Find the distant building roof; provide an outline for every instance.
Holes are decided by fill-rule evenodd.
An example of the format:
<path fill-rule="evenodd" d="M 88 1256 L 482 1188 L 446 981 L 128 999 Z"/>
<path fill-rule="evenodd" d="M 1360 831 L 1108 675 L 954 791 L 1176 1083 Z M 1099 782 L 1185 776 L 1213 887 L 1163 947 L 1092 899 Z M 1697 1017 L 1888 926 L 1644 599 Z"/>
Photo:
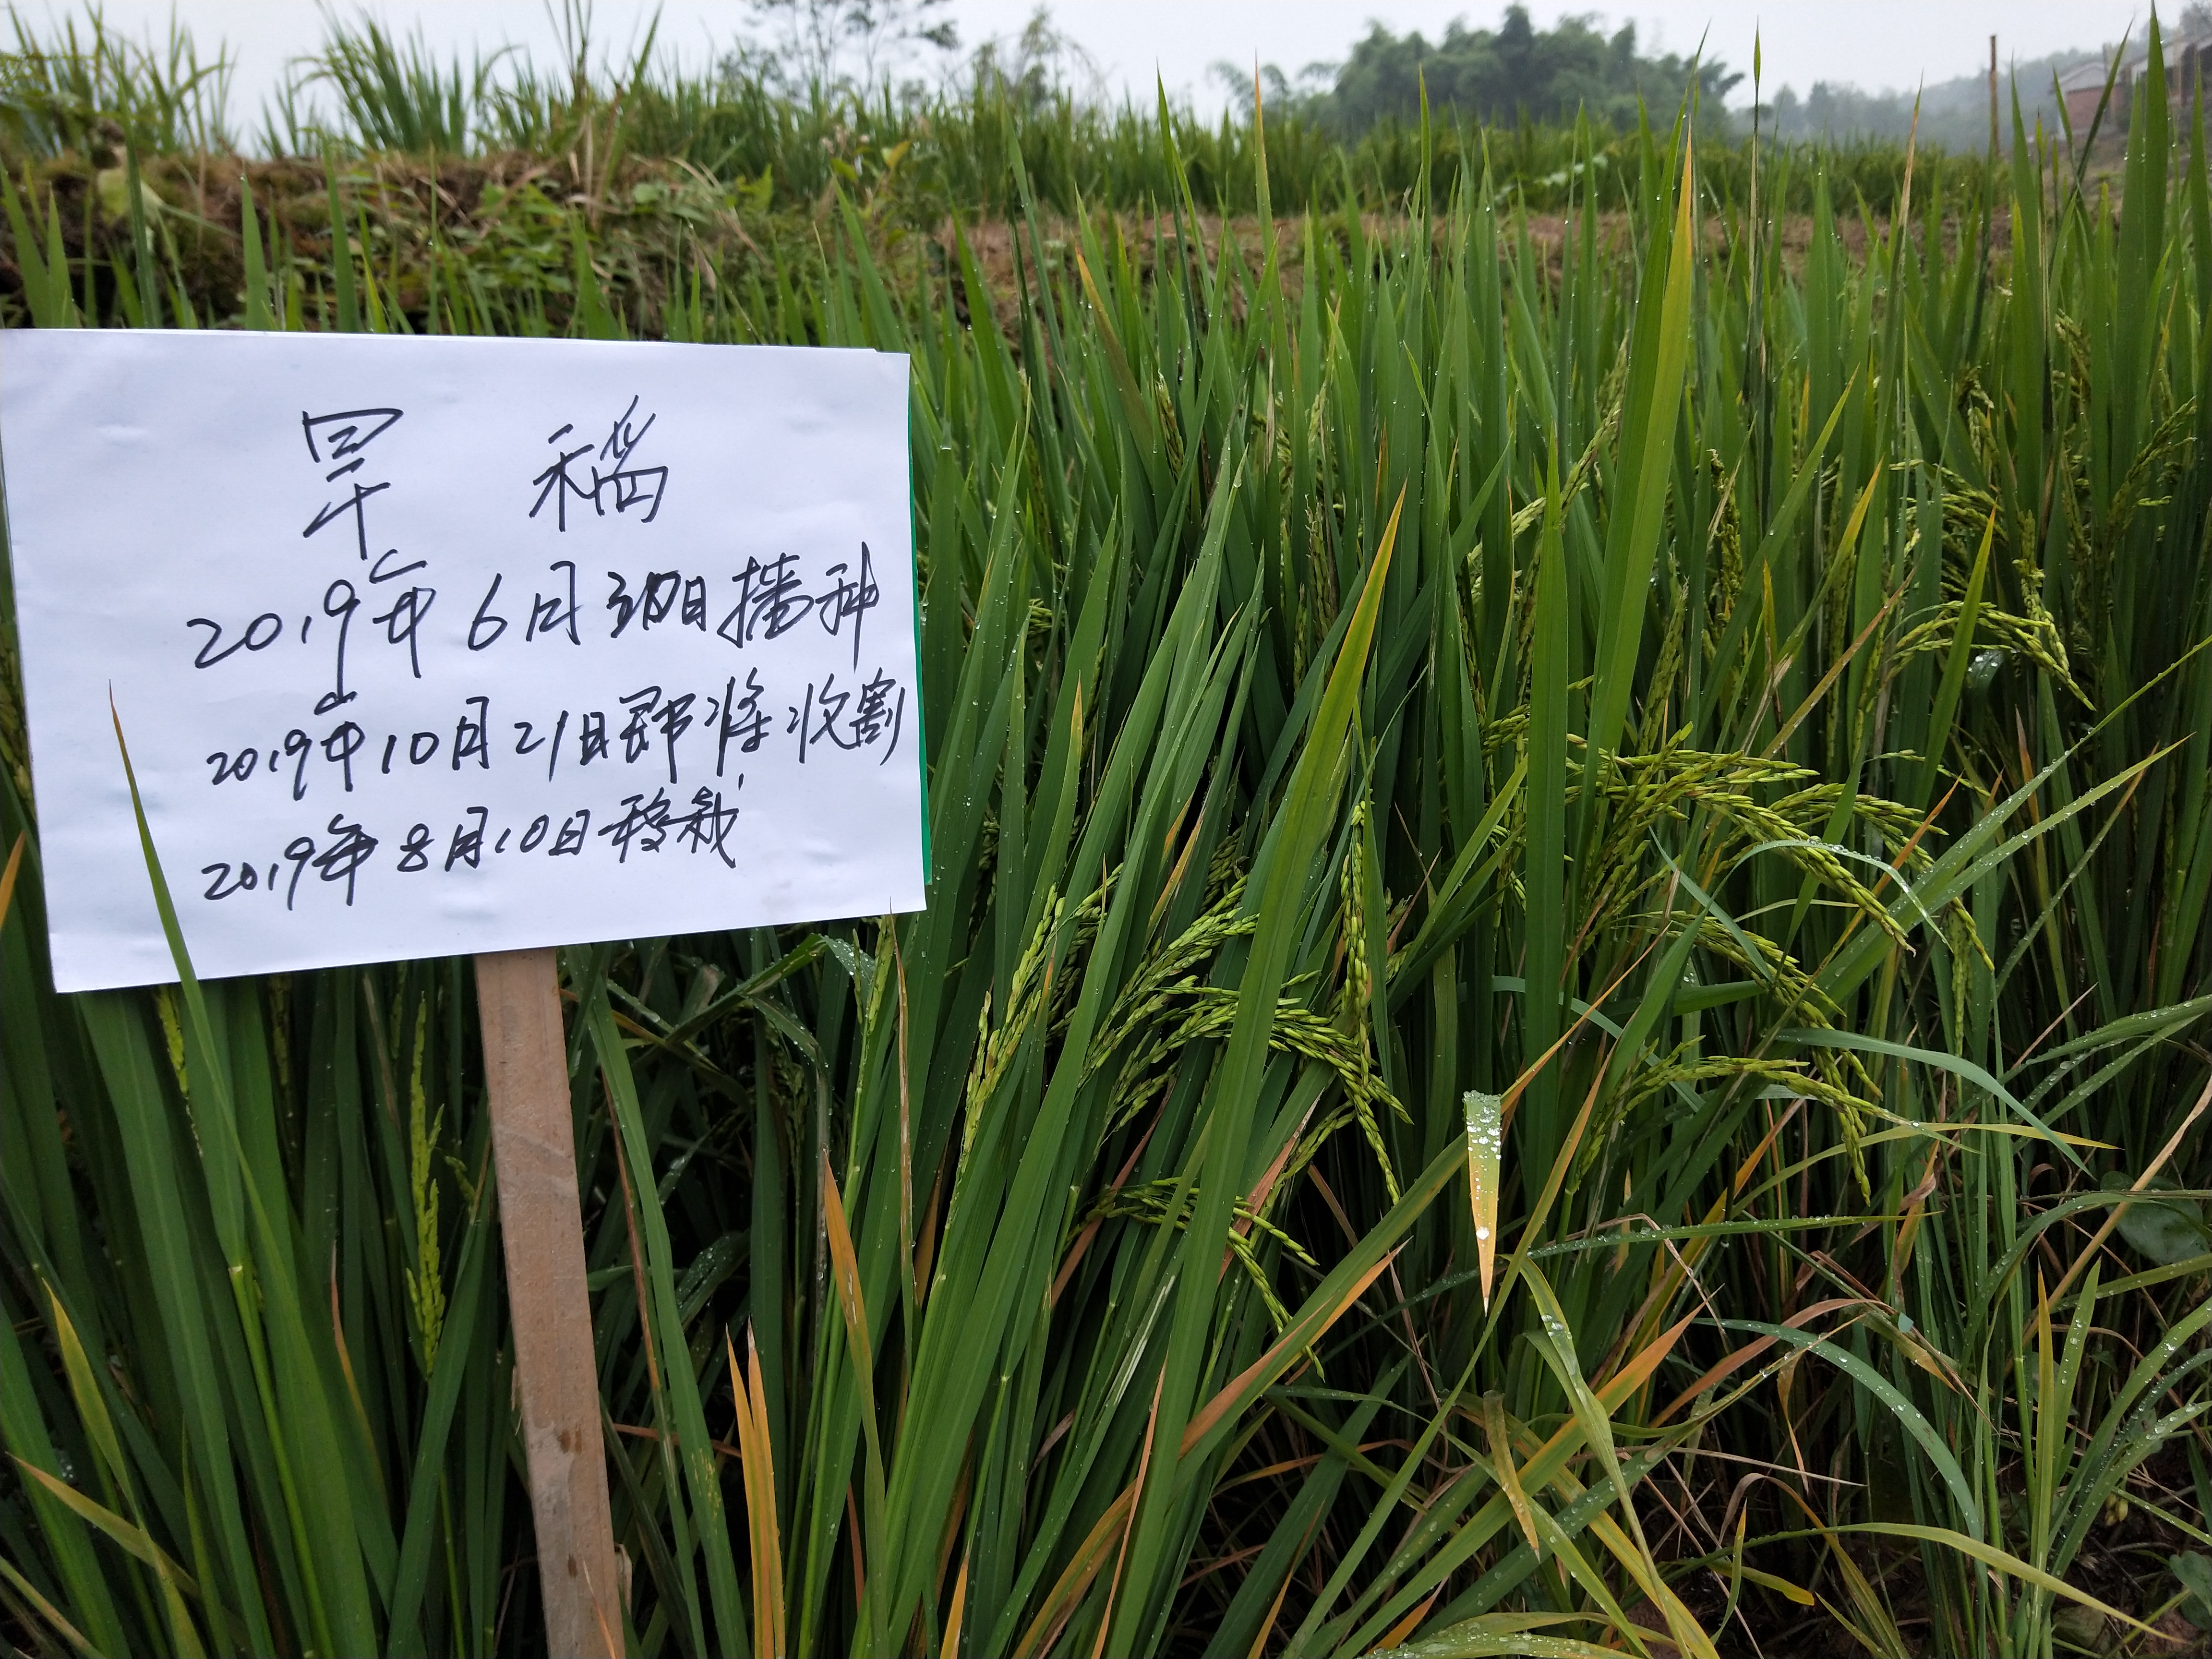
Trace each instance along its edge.
<path fill-rule="evenodd" d="M 2182 26 L 2161 33 L 2162 58 L 2169 71 L 2179 66 L 2185 52 L 2212 49 L 2212 27 Z M 2131 41 L 2123 73 L 2130 78 L 2142 73 L 2147 70 L 2148 53 L 2147 40 L 2140 44 Z"/>
<path fill-rule="evenodd" d="M 2109 63 L 2092 58 L 2061 72 L 2057 78 L 2062 94 L 2080 91 L 2101 89 L 2109 71 Z"/>
<path fill-rule="evenodd" d="M 2179 66 L 2185 52 L 2212 52 L 2212 26 L 2182 24 L 2161 32 L 2162 55 L 2169 71 Z M 2101 89 L 2112 68 L 2109 55 L 2086 60 L 2058 74 L 2057 79 L 2061 94 Z M 2140 37 L 2129 40 L 2119 77 L 2124 83 L 2146 72 L 2148 53 L 2147 38 Z"/>

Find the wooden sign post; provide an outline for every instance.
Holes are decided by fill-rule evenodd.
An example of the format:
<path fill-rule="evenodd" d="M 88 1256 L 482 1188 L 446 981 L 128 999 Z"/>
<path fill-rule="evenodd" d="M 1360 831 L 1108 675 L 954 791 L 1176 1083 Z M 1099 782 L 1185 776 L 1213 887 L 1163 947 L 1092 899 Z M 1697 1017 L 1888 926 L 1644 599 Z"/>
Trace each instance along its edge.
<path fill-rule="evenodd" d="M 474 954 L 521 1417 L 550 1651 L 562 1659 L 621 1652 L 626 1612 L 611 1528 L 556 946 L 921 909 L 926 884 L 906 359 L 869 351 L 572 341 L 209 331 L 11 331 L 0 390 L 14 574 L 57 990 L 75 993 L 174 979 L 108 720 L 120 717 L 194 971 L 203 979 Z"/>
<path fill-rule="evenodd" d="M 574 1142 L 567 1052 L 554 950 L 538 949 L 478 955 L 476 971 L 520 1411 L 550 1654 L 621 1659 L 623 1613 L 611 1527 Z"/>

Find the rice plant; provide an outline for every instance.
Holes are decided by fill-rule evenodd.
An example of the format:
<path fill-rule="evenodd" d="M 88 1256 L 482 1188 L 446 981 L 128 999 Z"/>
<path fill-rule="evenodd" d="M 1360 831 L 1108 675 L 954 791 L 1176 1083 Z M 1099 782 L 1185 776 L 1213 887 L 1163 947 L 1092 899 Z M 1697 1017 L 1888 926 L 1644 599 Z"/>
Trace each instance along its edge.
<path fill-rule="evenodd" d="M 1707 159 L 1687 126 L 1563 134 L 1565 234 L 1547 240 L 1511 180 L 1424 131 L 1391 206 L 1364 186 L 1273 191 L 1266 112 L 1224 129 L 1249 164 L 1249 220 L 1225 226 L 1172 111 L 1128 118 L 1126 195 L 1048 182 L 1039 155 L 1097 165 L 1069 112 L 977 109 L 964 214 L 921 223 L 849 157 L 801 203 L 738 202 L 750 161 L 692 158 L 726 197 L 671 234 L 599 126 L 591 185 L 441 214 L 400 161 L 368 154 L 246 174 L 228 294 L 191 283 L 181 228 L 139 199 L 83 239 L 58 171 L 6 189 L 21 321 L 552 333 L 860 345 L 908 352 L 933 881 L 925 913 L 567 951 L 562 975 L 628 1646 L 645 1654 L 2168 1652 L 2212 1510 L 2212 201 L 2202 116 L 2140 100 L 2113 178 L 2015 120 L 2007 156 L 1954 170 L 1904 155 L 1883 212 L 1841 200 L 1819 153 Z M 0 1337 L 0 1591 L 16 1644 L 47 1652 L 530 1651 L 538 1638 L 469 974 L 453 961 L 64 999 L 52 993 L 10 601 L 2 599 Z"/>

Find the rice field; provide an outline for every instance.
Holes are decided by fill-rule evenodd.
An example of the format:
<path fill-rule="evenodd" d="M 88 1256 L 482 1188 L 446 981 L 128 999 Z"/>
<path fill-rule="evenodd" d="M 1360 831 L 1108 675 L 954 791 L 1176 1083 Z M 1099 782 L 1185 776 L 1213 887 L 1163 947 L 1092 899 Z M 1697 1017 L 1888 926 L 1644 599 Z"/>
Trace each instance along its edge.
<path fill-rule="evenodd" d="M 233 134 L 204 59 L 19 28 L 6 66 L 3 306 L 11 325 L 302 328 L 858 345 L 908 353 L 933 880 L 926 912 L 564 951 L 577 1150 L 628 1650 L 649 1655 L 2023 1655 L 2203 1650 L 2212 1583 L 2212 196 L 2203 112 L 2138 99 L 2124 135 L 2023 131 L 1996 157 L 1767 149 L 1661 111 L 1639 131 L 1418 129 L 1346 143 L 1298 125 L 972 98 L 811 103 L 621 65 L 484 82 L 366 31 L 332 42 L 339 119 Z M 10 590 L 0 591 L 0 1624 L 33 1654 L 496 1654 L 543 1651 L 470 964 L 447 959 L 63 998 L 52 992 Z"/>

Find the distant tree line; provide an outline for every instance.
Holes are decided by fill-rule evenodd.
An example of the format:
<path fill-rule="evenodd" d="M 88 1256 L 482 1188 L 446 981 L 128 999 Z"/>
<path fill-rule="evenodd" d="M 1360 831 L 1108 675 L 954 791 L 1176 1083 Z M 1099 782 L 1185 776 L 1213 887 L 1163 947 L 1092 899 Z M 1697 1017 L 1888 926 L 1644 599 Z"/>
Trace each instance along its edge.
<path fill-rule="evenodd" d="M 1633 22 L 1604 33 L 1594 17 L 1569 15 L 1547 30 L 1535 26 L 1525 4 L 1508 4 L 1496 28 L 1472 27 L 1455 19 L 1433 43 L 1417 30 L 1401 35 L 1376 22 L 1340 64 L 1308 65 L 1294 82 L 1272 66 L 1261 71 L 1267 98 L 1354 138 L 1386 120 L 1409 123 L 1419 119 L 1424 86 L 1431 109 L 1439 119 L 1491 125 L 1572 120 L 1579 112 L 1614 128 L 1633 123 L 1640 103 L 1671 113 L 1693 81 L 1709 113 L 1718 114 L 1723 95 L 1742 78 L 1717 59 L 1695 60 L 1670 53 L 1643 54 Z M 1217 78 L 1249 88 L 1249 71 L 1217 64 Z"/>
<path fill-rule="evenodd" d="M 1907 90 L 1867 91 L 1844 83 L 1816 81 L 1802 97 L 1789 84 L 1764 94 L 1762 129 L 1785 139 L 1867 137 L 1903 138 L 1913 129 L 1917 110 L 1918 142 L 1955 151 L 1984 147 L 1989 137 L 1990 89 L 1986 70 Z M 2002 58 L 2004 38 L 2000 33 L 2001 73 L 1998 88 L 2001 145 L 2011 144 L 2011 102 L 2016 94 L 2024 125 L 2031 131 L 2039 118 L 2047 133 L 2058 129 L 2058 100 L 2054 86 L 2056 76 L 2086 62 L 2108 65 L 2119 43 L 2064 51 L 2028 60 Z M 2160 21 L 2170 63 L 2178 42 L 2212 37 L 2212 3 L 2194 0 Z M 2140 13 L 2124 44 L 2130 55 L 2142 49 L 2148 30 Z"/>
<path fill-rule="evenodd" d="M 1640 109 L 1668 119 L 1694 83 L 1702 125 L 1739 132 L 1751 125 L 1751 111 L 1728 112 L 1723 100 L 1747 78 L 1718 58 L 1644 52 L 1633 21 L 1609 30 L 1598 13 L 1565 15 L 1547 29 L 1535 25 L 1525 3 L 1507 3 L 1493 28 L 1454 20 L 1437 40 L 1373 23 L 1340 61 L 1310 63 L 1291 75 L 1275 64 L 1260 67 L 1261 91 L 1268 111 L 1306 119 L 1351 142 L 1384 125 L 1418 122 L 1424 94 L 1442 124 L 1566 123 L 1583 114 L 1617 132 L 1635 124 Z M 1098 64 L 1038 4 L 1024 27 L 1005 36 L 963 44 L 945 14 L 951 0 L 745 0 L 753 27 L 721 62 L 723 76 L 803 95 L 809 88 L 854 89 L 897 83 L 903 95 L 926 99 L 933 76 L 963 95 L 989 88 L 1030 109 L 1065 97 L 1091 105 L 1115 101 Z M 1956 151 L 1980 149 L 1989 137 L 1989 82 L 1984 70 L 1900 92 L 1820 79 L 1803 94 L 1790 84 L 1759 88 L 1762 132 L 1787 140 L 1903 139 L 1917 122 L 1922 144 Z M 2026 123 L 2055 125 L 2054 75 L 2104 54 L 2087 47 L 2007 64 L 2000 87 L 2002 139 L 2009 143 L 2009 103 L 2015 88 Z M 1210 72 L 1236 107 L 1251 99 L 1253 68 L 1221 61 Z M 2212 3 L 2190 0 L 2167 37 L 2212 33 Z"/>
<path fill-rule="evenodd" d="M 1802 97 L 1789 84 L 1766 93 L 1761 110 L 1761 131 L 1787 140 L 1820 140 L 1869 137 L 1903 140 L 1912 131 L 1917 106 L 1917 139 L 1920 144 L 1954 150 L 1981 149 L 1989 139 L 1990 90 L 1986 70 L 1932 83 L 1915 91 L 1866 91 L 1848 84 L 1819 81 Z M 2001 144 L 2008 147 L 2011 141 L 2011 100 L 2017 92 L 2023 122 L 2031 132 L 2040 118 L 2047 132 L 2057 127 L 2053 76 L 2098 55 L 2093 49 L 2063 52 L 2008 66 L 1999 81 Z"/>

